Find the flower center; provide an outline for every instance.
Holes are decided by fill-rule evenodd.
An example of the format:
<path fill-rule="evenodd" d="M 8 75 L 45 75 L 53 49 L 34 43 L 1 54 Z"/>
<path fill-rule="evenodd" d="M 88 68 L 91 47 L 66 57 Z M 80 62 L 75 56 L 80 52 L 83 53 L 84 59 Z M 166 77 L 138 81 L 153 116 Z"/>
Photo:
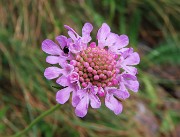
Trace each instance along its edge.
<path fill-rule="evenodd" d="M 90 81 L 93 85 L 100 87 L 102 87 L 111 86 L 115 77 L 116 77 L 116 55 L 108 52 L 107 50 L 97 47 L 89 47 L 85 50 L 80 52 L 75 58 L 75 60 L 73 60 L 72 59 L 71 64 L 75 66 L 75 70 L 79 75 L 79 80 L 82 87 L 86 87 Z"/>

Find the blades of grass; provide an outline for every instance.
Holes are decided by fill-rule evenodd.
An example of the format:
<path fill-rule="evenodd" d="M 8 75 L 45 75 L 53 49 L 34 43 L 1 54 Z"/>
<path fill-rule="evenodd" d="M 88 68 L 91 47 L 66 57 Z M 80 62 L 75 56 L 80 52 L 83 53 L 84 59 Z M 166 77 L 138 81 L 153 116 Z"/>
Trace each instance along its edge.
<path fill-rule="evenodd" d="M 154 108 L 155 108 L 158 102 L 158 100 L 157 93 L 155 92 L 157 92 L 154 85 L 153 80 L 151 80 L 148 76 L 144 74 L 144 76 L 141 72 L 140 78 L 143 82 L 144 83 L 145 91 L 147 95 L 148 98 L 151 102 L 150 106 Z"/>
<path fill-rule="evenodd" d="M 126 34 L 126 26 L 127 28 L 126 21 L 125 13 L 126 9 L 125 11 L 126 7 L 125 8 L 126 1 L 125 0 L 121 0 L 119 3 L 119 6 L 116 8 L 118 8 L 119 16 L 119 24 L 120 28 L 119 26 L 119 32 L 122 34 Z"/>
<path fill-rule="evenodd" d="M 129 39 L 130 37 L 130 42 L 133 48 L 137 48 L 138 38 L 139 33 L 140 31 L 141 17 L 141 11 L 138 9 L 136 9 L 133 14 L 131 18 L 130 23 L 128 30 L 129 30 L 128 33 Z"/>
<path fill-rule="evenodd" d="M 169 134 L 169 132 L 174 130 L 174 125 L 170 114 L 168 110 L 164 115 L 163 117 L 162 115 L 162 123 L 160 127 L 161 132 Z"/>
<path fill-rule="evenodd" d="M 161 44 L 156 48 L 151 51 L 146 57 L 148 59 L 152 62 L 157 63 L 155 64 L 159 64 L 170 63 L 174 65 L 178 65 L 180 64 L 180 60 L 179 56 L 180 52 L 180 48 L 176 46 L 175 45 L 174 41 L 173 40 L 169 40 L 171 41 L 164 42 Z"/>

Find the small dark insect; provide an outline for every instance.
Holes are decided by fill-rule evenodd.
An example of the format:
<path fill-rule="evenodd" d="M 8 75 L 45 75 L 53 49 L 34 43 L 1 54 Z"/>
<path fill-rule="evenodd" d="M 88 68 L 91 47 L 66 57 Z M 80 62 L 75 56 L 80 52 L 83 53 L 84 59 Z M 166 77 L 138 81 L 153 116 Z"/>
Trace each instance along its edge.
<path fill-rule="evenodd" d="M 67 46 L 66 45 L 63 49 L 63 52 L 66 54 L 70 53 L 69 52 L 69 50 Z"/>

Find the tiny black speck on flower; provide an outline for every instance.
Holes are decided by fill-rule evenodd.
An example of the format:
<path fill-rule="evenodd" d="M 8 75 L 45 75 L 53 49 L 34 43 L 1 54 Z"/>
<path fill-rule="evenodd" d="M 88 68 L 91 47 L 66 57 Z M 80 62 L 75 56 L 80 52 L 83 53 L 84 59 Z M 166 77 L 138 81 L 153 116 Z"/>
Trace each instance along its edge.
<path fill-rule="evenodd" d="M 63 49 L 63 52 L 66 54 L 70 53 L 69 52 L 69 50 L 67 46 L 66 45 Z"/>

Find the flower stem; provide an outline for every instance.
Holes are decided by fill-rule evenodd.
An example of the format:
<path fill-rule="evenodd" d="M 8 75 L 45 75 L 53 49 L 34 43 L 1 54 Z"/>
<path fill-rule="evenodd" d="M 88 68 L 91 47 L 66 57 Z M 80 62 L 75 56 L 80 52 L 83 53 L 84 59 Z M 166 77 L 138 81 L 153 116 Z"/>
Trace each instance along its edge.
<path fill-rule="evenodd" d="M 60 104 L 58 104 L 56 105 L 50 109 L 46 111 L 39 116 L 35 119 L 23 130 L 12 136 L 13 137 L 19 137 L 26 133 L 27 132 L 36 124 L 42 119 L 46 116 L 50 114 L 60 107 Z"/>

